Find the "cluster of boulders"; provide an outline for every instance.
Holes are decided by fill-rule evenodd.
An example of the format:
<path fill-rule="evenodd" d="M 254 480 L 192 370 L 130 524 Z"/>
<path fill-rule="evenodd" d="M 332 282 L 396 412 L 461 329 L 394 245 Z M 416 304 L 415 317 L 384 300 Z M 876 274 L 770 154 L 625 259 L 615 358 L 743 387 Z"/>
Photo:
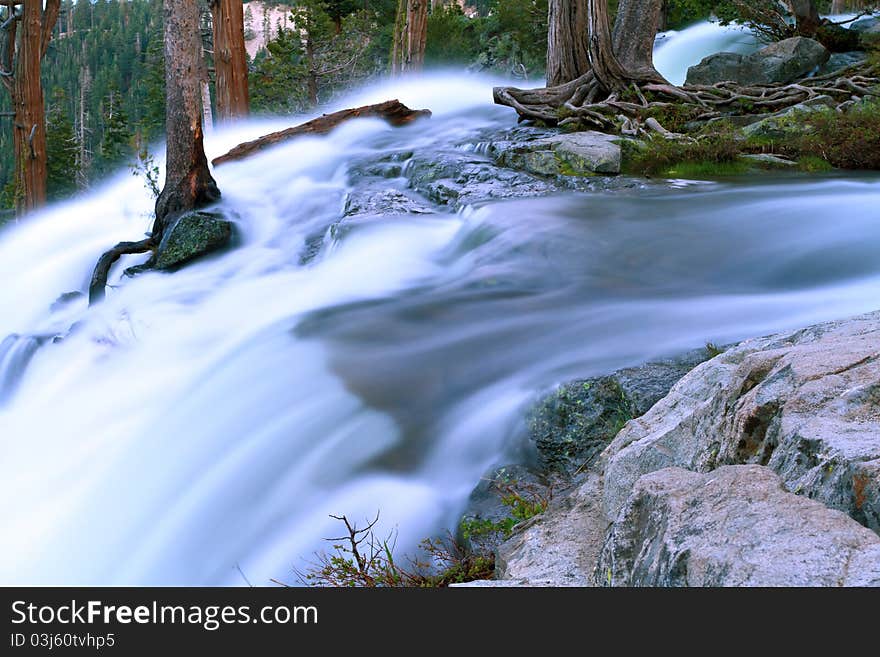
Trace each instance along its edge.
<path fill-rule="evenodd" d="M 545 475 L 569 485 L 564 494 L 556 494 L 547 511 L 520 525 L 511 538 L 496 548 L 497 580 L 524 585 L 880 586 L 880 312 L 744 342 L 699 364 L 682 377 L 678 373 L 701 359 L 698 353 L 688 354 L 678 370 L 670 363 L 637 368 L 605 377 L 604 392 L 591 393 L 597 380 L 569 384 L 538 404 L 532 427 Z M 622 400 L 634 416 L 613 436 L 602 435 L 601 415 Z M 646 390 L 645 405 L 668 385 L 672 388 L 644 412 L 636 391 Z"/>

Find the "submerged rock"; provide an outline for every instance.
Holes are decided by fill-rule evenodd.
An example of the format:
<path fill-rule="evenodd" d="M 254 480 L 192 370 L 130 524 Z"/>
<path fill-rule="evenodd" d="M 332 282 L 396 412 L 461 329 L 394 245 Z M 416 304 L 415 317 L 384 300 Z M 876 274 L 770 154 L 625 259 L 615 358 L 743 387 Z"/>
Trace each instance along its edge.
<path fill-rule="evenodd" d="M 221 214 L 199 211 L 194 211 L 183 215 L 165 232 L 151 267 L 160 270 L 173 270 L 197 258 L 219 250 L 231 244 L 233 235 L 233 223 L 223 218 Z"/>
<path fill-rule="evenodd" d="M 669 392 L 673 385 L 692 369 L 711 356 L 706 349 L 698 349 L 680 356 L 618 371 L 610 375 L 574 381 L 561 386 L 538 402 L 529 413 L 530 439 L 536 443 L 540 466 L 548 471 L 572 474 L 587 468 L 606 447 L 627 421 L 644 413 Z"/>
<path fill-rule="evenodd" d="M 602 456 L 606 460 L 604 498 L 607 517 L 616 518 L 639 478 L 646 473 L 669 467 L 682 467 L 703 473 L 728 464 L 761 464 L 778 473 L 787 491 L 810 497 L 845 513 L 876 532 L 880 532 L 880 312 L 856 318 L 819 325 L 798 331 L 746 341 L 693 370 L 674 386 L 670 393 L 646 414 L 625 426 Z"/>
<path fill-rule="evenodd" d="M 724 466 L 706 475 L 677 468 L 663 469 L 641 477 L 610 528 L 595 573 L 595 584 L 610 586 L 880 586 L 880 538 L 842 513 L 785 491 L 778 476 L 764 466 Z"/>
<path fill-rule="evenodd" d="M 716 53 L 705 58 L 698 64 L 688 69 L 686 84 L 699 85 L 710 85 L 723 81 L 731 81 L 744 85 L 752 85 L 789 83 L 806 76 L 827 61 L 830 55 L 829 51 L 817 41 L 804 37 L 793 37 L 769 45 L 754 53 L 746 55 L 728 52 Z"/>

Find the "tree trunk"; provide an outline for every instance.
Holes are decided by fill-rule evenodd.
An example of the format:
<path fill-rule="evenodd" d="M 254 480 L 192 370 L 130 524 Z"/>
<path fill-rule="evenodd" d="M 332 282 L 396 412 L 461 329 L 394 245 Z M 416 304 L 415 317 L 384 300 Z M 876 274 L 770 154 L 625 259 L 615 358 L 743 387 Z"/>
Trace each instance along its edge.
<path fill-rule="evenodd" d="M 591 67 L 598 81 L 608 93 L 627 87 L 629 81 L 629 76 L 615 54 L 611 34 L 608 5 L 608 0 L 586 0 L 588 13 L 589 53 Z M 655 2 L 658 0 L 642 0 L 646 2 Z"/>
<path fill-rule="evenodd" d="M 822 23 L 817 6 L 814 0 L 788 0 L 792 13 L 795 16 L 798 35 L 811 37 L 815 36 L 819 28 Z"/>
<path fill-rule="evenodd" d="M 427 33 L 427 24 L 429 0 L 399 0 L 393 40 L 392 63 L 392 74 L 400 74 L 412 71 L 420 71 L 423 67 Z"/>
<path fill-rule="evenodd" d="M 311 33 L 307 33 L 305 44 L 307 72 L 307 91 L 310 104 L 315 107 L 318 103 L 318 83 L 314 47 L 314 43 Z"/>
<path fill-rule="evenodd" d="M 48 47 L 60 10 L 60 0 L 48 0 L 43 8 L 43 2 L 27 2 L 22 5 L 20 19 L 7 25 L 7 41 L 3 57 L 5 74 L 4 81 L 10 92 L 14 112 L 13 123 L 13 138 L 16 173 L 16 212 L 21 215 L 45 204 L 47 171 L 45 110 L 41 76 L 41 61 Z M 10 5 L 10 11 L 14 10 L 14 5 Z"/>
<path fill-rule="evenodd" d="M 167 226 L 184 212 L 209 204 L 219 199 L 220 193 L 210 173 L 204 152 L 200 92 L 201 47 L 198 4 L 197 0 L 164 0 L 165 39 L 166 101 L 166 120 L 167 142 L 165 183 L 156 205 L 156 216 L 153 228 L 153 240 L 158 242 Z"/>
<path fill-rule="evenodd" d="M 665 4 L 664 0 L 620 0 L 612 37 L 614 53 L 629 77 L 640 82 L 646 81 L 665 82 L 663 78 L 655 69 L 653 63 L 653 52 L 656 35 L 660 25 Z"/>
<path fill-rule="evenodd" d="M 213 22 L 214 63 L 216 74 L 216 98 L 217 114 L 220 121 L 247 116 L 249 111 L 248 73 L 244 34 L 244 24 L 243 3 L 239 0 L 211 0 L 211 7 Z"/>
<path fill-rule="evenodd" d="M 548 43 L 546 65 L 546 83 L 548 87 L 557 86 L 574 80 L 587 73 L 590 69 L 586 6 L 586 0 L 550 0 L 548 6 Z"/>

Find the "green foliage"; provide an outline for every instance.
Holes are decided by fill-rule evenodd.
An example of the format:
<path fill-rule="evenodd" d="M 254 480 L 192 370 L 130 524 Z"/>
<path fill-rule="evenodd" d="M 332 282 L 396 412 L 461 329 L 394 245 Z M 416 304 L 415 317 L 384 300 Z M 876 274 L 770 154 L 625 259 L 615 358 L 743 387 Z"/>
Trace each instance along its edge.
<path fill-rule="evenodd" d="M 155 162 L 154 157 L 147 147 L 145 146 L 138 150 L 136 160 L 129 165 L 132 175 L 142 179 L 145 187 L 151 194 L 154 198 L 158 198 L 161 192 L 159 177 L 160 175 L 160 168 Z"/>
<path fill-rule="evenodd" d="M 482 31 L 484 20 L 479 18 L 474 19 L 468 18 L 457 4 L 437 7 L 428 17 L 427 38 L 425 60 L 428 65 L 460 63 L 468 64 L 480 54 Z"/>
<path fill-rule="evenodd" d="M 719 346 L 712 342 L 706 342 L 705 348 L 710 359 L 724 353 L 725 349 Z"/>
<path fill-rule="evenodd" d="M 880 100 L 858 103 L 841 113 L 830 109 L 811 112 L 802 119 L 810 125 L 811 130 L 796 134 L 781 144 L 781 151 L 785 154 L 798 158 L 802 167 L 807 167 L 811 170 L 819 170 L 816 159 L 820 159 L 833 167 L 845 169 L 861 169 L 880 170 Z"/>
<path fill-rule="evenodd" d="M 293 113 L 302 110 L 307 104 L 307 96 L 305 87 L 302 83 L 307 71 L 303 58 L 302 46 L 299 38 L 290 30 L 280 30 L 276 38 L 267 44 L 266 52 L 256 58 L 249 79 L 252 110 L 256 113 Z"/>
<path fill-rule="evenodd" d="M 107 128 L 102 107 L 112 89 L 117 91 L 121 110 L 129 119 L 127 129 L 130 135 L 140 125 L 148 126 L 146 133 L 150 139 L 160 135 L 164 127 L 164 74 L 161 69 L 162 36 L 162 0 L 102 0 L 98 2 L 77 2 L 62 0 L 62 11 L 42 66 L 43 87 L 47 90 L 47 114 L 52 111 L 54 89 L 60 89 L 65 98 L 61 111 L 65 122 L 72 127 L 84 158 L 77 158 L 78 171 L 69 168 L 63 159 L 58 166 L 67 169 L 66 179 L 79 175 L 81 184 L 106 172 L 101 154 Z M 8 185 L 13 173 L 12 134 L 7 120 L 0 120 L 0 189 Z M 0 111 L 10 111 L 9 94 L 0 91 Z M 60 126 L 61 116 L 56 113 L 53 121 Z M 96 153 L 94 161 L 88 156 Z"/>
<path fill-rule="evenodd" d="M 515 482 L 493 482 L 501 494 L 501 500 L 507 511 L 507 515 L 497 520 L 467 517 L 462 520 L 459 526 L 459 532 L 465 540 L 491 537 L 497 535 L 504 539 L 509 538 L 517 525 L 544 512 L 549 504 L 552 491 L 545 496 L 533 487 L 519 485 Z"/>
<path fill-rule="evenodd" d="M 72 195 L 77 189 L 79 144 L 67 112 L 67 99 L 62 89 L 55 89 L 46 115 L 47 133 L 47 194 L 50 199 L 58 199 Z"/>
<path fill-rule="evenodd" d="M 126 164 L 132 154 L 131 142 L 132 138 L 130 124 L 118 90 L 111 89 L 102 106 L 102 113 L 104 121 L 104 129 L 102 141 L 100 147 L 100 159 L 98 166 L 100 171 L 109 173 L 121 164 Z"/>

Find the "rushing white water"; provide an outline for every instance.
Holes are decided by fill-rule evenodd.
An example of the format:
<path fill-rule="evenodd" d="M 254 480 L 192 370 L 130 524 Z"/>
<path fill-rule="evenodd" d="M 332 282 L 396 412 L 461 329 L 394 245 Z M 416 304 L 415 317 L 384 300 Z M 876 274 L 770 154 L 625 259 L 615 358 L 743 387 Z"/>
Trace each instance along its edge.
<path fill-rule="evenodd" d="M 761 45 L 751 32 L 737 25 L 724 26 L 710 22 L 701 22 L 677 32 L 667 32 L 658 39 L 654 55 L 654 63 L 657 70 L 668 80 L 674 84 L 684 84 L 688 68 L 700 62 L 704 57 L 719 52 L 733 52 L 745 54 L 756 50 Z"/>
<path fill-rule="evenodd" d="M 453 524 L 478 476 L 522 448 L 523 408 L 538 391 L 566 378 L 588 375 L 714 341 L 726 341 L 874 309 L 880 268 L 880 185 L 875 178 L 690 185 L 501 202 L 454 213 L 373 217 L 327 239 L 316 261 L 300 264 L 306 241 L 340 219 L 347 194 L 360 188 L 356 164 L 394 151 L 442 155 L 480 137 L 479 130 L 514 125 L 512 111 L 490 105 L 492 79 L 441 75 L 377 86 L 338 103 L 346 106 L 392 97 L 436 112 L 430 121 L 395 130 L 375 121 L 350 122 L 327 137 L 301 139 L 215 171 L 226 212 L 236 217 L 240 246 L 170 275 L 151 273 L 120 282 L 120 264 L 105 302 L 88 310 L 82 297 L 52 305 L 62 293 L 83 289 L 98 254 L 118 240 L 135 239 L 149 226 L 150 199 L 138 180 L 124 173 L 84 198 L 57 205 L 0 234 L 0 425 L 0 583 L 244 584 L 238 568 L 256 585 L 286 579 L 337 531 L 331 512 L 363 520 L 380 510 L 385 529 L 398 526 L 401 551 Z M 207 146 L 213 155 L 240 141 L 297 120 L 252 121 L 213 132 Z M 388 179 L 387 187 L 407 191 L 407 179 Z"/>

